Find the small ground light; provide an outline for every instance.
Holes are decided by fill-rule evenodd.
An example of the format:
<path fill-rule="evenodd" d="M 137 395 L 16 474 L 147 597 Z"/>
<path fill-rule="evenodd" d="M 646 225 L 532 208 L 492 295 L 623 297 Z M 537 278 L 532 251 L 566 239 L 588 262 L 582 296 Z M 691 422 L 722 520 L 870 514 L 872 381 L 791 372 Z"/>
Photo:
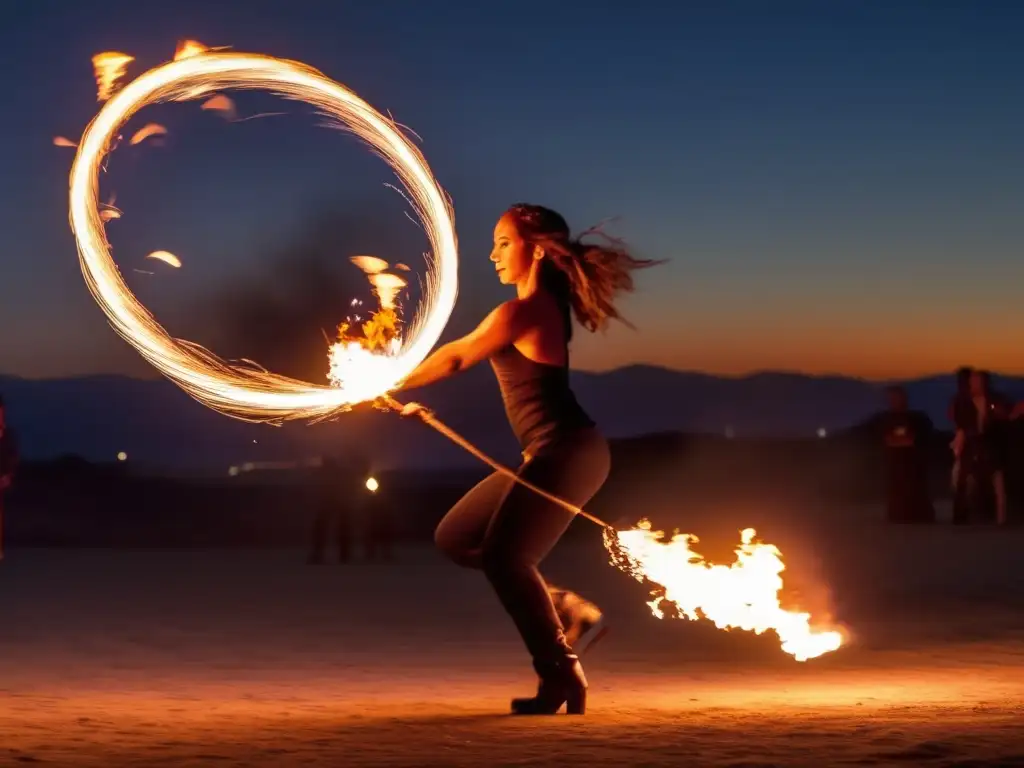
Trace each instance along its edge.
<path fill-rule="evenodd" d="M 126 452 L 122 451 L 117 454 L 117 460 L 122 462 L 127 460 L 128 457 Z"/>
<path fill-rule="evenodd" d="M 369 477 L 365 483 L 365 487 L 371 492 L 375 492 L 379 489 L 379 484 L 377 480 L 373 477 Z"/>

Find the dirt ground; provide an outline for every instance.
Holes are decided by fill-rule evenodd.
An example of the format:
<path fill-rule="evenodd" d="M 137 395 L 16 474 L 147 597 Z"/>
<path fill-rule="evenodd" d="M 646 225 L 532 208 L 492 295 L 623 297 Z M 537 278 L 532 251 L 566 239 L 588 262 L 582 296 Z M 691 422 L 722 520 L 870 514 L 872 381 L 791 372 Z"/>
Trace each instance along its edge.
<path fill-rule="evenodd" d="M 425 546 L 400 549 L 393 563 L 305 566 L 301 552 L 141 552 L 12 550 L 0 566 L 0 765 L 110 766 L 508 766 L 572 764 L 658 766 L 1024 766 L 1024 623 L 1017 555 L 1023 532 L 901 532 L 875 551 L 871 579 L 850 600 L 834 593 L 857 582 L 844 568 L 853 555 L 836 556 L 831 594 L 851 632 L 849 645 L 826 657 L 799 664 L 780 652 L 775 637 L 718 631 L 707 624 L 651 617 L 641 587 L 605 564 L 604 552 L 584 542 L 561 550 L 549 569 L 573 586 L 586 585 L 605 608 L 614 630 L 584 661 L 592 688 L 586 717 L 513 718 L 506 714 L 510 696 L 530 693 L 535 680 L 513 629 L 478 575 L 451 566 Z M 909 537 L 917 536 L 914 563 L 899 555 Z"/>

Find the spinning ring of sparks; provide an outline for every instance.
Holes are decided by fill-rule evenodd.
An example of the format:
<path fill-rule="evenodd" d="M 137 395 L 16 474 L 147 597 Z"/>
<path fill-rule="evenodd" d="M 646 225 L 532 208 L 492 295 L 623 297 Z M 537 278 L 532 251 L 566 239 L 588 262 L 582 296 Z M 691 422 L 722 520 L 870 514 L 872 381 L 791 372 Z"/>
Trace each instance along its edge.
<path fill-rule="evenodd" d="M 112 325 L 146 360 L 200 402 L 223 414 L 251 421 L 320 420 L 362 402 L 375 400 L 395 388 L 428 354 L 444 329 L 457 296 L 457 244 L 451 207 L 423 157 L 394 124 L 346 88 L 305 65 L 262 55 L 211 51 L 189 40 L 180 47 L 174 61 L 146 72 L 119 90 L 116 85 L 133 57 L 111 51 L 93 57 L 100 101 L 107 102 L 82 135 L 70 177 L 70 217 L 86 284 Z M 100 207 L 99 174 L 122 126 L 143 107 L 160 102 L 205 98 L 201 108 L 234 115 L 234 103 L 216 91 L 231 89 L 262 89 L 312 106 L 374 148 L 396 172 L 421 220 L 431 246 L 421 304 L 406 336 L 401 335 L 396 296 L 406 280 L 390 271 L 388 262 L 373 256 L 354 256 L 350 260 L 368 276 L 380 307 L 362 326 L 363 338 L 349 337 L 347 322 L 339 325 L 339 340 L 330 346 L 328 379 L 333 386 L 318 386 L 268 372 L 247 361 L 229 363 L 194 343 L 172 338 L 132 294 L 112 260 L 103 222 L 121 217 L 112 202 Z M 668 540 L 643 520 L 631 531 L 605 531 L 604 541 L 613 565 L 650 587 L 652 613 L 663 619 L 666 609 L 682 618 L 711 620 L 718 628 L 777 633 L 783 650 L 801 662 L 834 651 L 844 643 L 841 632 L 813 627 L 809 613 L 784 609 L 779 601 L 784 565 L 778 548 L 755 540 L 753 529 L 743 530 L 733 565 L 712 565 L 691 548 L 697 537 L 677 533 Z M 151 123 L 130 137 L 133 145 L 168 132 L 163 126 Z M 182 261 L 167 251 L 155 251 L 147 257 L 180 269 Z M 482 458 L 481 454 L 452 432 L 442 431 Z M 73 147 L 71 140 L 56 136 L 54 145 Z M 365 488 L 377 491 L 377 480 L 368 477 Z M 410 270 L 400 262 L 395 270 Z"/>
<path fill-rule="evenodd" d="M 70 174 L 70 219 L 86 284 L 115 330 L 151 364 L 203 404 L 226 415 L 250 421 L 278 422 L 296 419 L 319 419 L 389 392 L 421 362 L 436 343 L 452 311 L 457 295 L 457 245 L 452 208 L 421 153 L 402 133 L 397 126 L 348 89 L 306 65 L 257 54 L 212 51 L 189 45 L 171 62 L 149 70 L 111 95 L 109 88 L 99 98 L 109 98 L 83 134 Z M 154 103 L 191 100 L 229 88 L 265 90 L 289 99 L 308 103 L 371 146 L 389 163 L 407 190 L 409 200 L 421 220 L 431 246 L 421 305 L 403 340 L 395 335 L 383 349 L 372 351 L 358 341 L 341 341 L 331 347 L 329 376 L 333 386 L 319 386 L 265 371 L 254 364 L 229 363 L 194 343 L 172 338 L 128 289 L 111 256 L 99 204 L 99 173 L 121 127 L 139 110 Z"/>

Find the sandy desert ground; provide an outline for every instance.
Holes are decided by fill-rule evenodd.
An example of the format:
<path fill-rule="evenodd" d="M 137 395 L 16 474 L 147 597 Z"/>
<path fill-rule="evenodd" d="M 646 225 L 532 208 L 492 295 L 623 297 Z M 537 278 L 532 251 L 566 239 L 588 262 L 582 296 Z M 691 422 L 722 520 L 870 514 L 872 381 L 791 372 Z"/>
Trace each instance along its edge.
<path fill-rule="evenodd" d="M 780 653 L 775 637 L 722 632 L 704 624 L 653 618 L 644 604 L 644 588 L 608 566 L 597 538 L 566 543 L 549 562 L 548 575 L 599 600 L 614 629 L 586 660 L 592 695 L 586 717 L 514 718 L 506 715 L 509 697 L 532 691 L 532 673 L 510 625 L 479 576 L 448 565 L 427 546 L 401 547 L 394 563 L 306 566 L 302 552 L 138 551 L 133 552 L 12 550 L 0 565 L 0 765 L 103 766 L 533 766 L 550 765 L 725 766 L 1024 766 L 1024 529 L 890 528 L 865 518 L 813 534 L 813 555 L 794 556 L 793 578 L 828 600 L 852 634 L 848 647 L 803 665 Z"/>

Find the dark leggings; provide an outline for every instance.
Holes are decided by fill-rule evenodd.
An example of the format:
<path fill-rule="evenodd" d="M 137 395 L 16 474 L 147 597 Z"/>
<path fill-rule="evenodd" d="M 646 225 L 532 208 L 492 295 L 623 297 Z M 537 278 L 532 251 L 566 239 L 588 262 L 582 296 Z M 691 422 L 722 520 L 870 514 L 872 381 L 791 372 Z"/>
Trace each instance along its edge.
<path fill-rule="evenodd" d="M 564 633 L 546 584 L 537 568 L 571 524 L 575 515 L 498 472 L 487 477 L 465 495 L 443 518 L 435 532 L 436 545 L 456 563 L 469 568 L 482 569 L 517 628 L 533 658 L 541 662 L 556 659 L 567 651 Z M 610 459 L 607 441 L 593 428 L 576 432 L 545 447 L 519 467 L 518 474 L 525 480 L 581 508 L 597 493 L 608 475 Z"/>

